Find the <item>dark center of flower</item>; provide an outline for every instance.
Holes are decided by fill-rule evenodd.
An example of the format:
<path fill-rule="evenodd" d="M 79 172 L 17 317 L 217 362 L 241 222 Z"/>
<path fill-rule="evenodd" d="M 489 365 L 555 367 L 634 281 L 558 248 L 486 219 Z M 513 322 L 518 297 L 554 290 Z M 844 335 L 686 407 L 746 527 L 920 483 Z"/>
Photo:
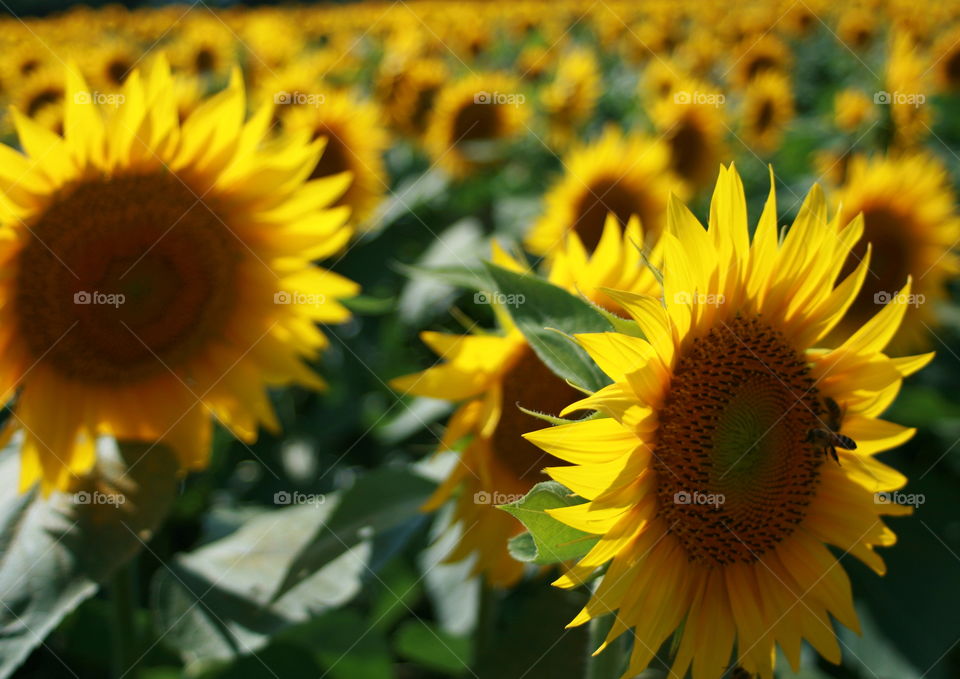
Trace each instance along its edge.
<path fill-rule="evenodd" d="M 677 174 L 688 182 L 696 184 L 700 182 L 704 164 L 704 152 L 707 142 L 700 128 L 688 118 L 684 117 L 673 129 L 668 141 L 671 148 L 671 162 L 672 168 Z"/>
<path fill-rule="evenodd" d="M 747 67 L 747 79 L 751 80 L 760 74 L 768 71 L 773 70 L 778 66 L 777 61 L 768 55 L 760 55 L 750 61 Z"/>
<path fill-rule="evenodd" d="M 202 47 L 197 52 L 195 56 L 195 69 L 197 73 L 206 73 L 214 70 L 217 61 L 215 52 L 208 47 Z"/>
<path fill-rule="evenodd" d="M 803 517 L 819 481 L 818 469 L 825 459 L 822 449 L 807 441 L 810 430 L 818 428 L 826 417 L 803 356 L 785 342 L 785 338 L 758 318 L 738 317 L 692 342 L 677 364 L 661 414 L 654 460 L 661 517 L 686 550 L 691 561 L 710 566 L 753 562 L 792 533 Z"/>
<path fill-rule="evenodd" d="M 496 139 L 499 135 L 500 125 L 501 104 L 471 102 L 461 108 L 456 114 L 453 125 L 453 143 L 459 143 L 472 141 Z"/>
<path fill-rule="evenodd" d="M 439 91 L 439 85 L 426 85 L 417 91 L 415 100 L 415 104 L 410 115 L 410 125 L 417 133 L 421 133 L 425 130 L 433 104 Z"/>
<path fill-rule="evenodd" d="M 124 83 L 132 67 L 128 61 L 118 58 L 111 61 L 107 66 L 107 74 L 110 80 L 113 84 L 118 86 Z"/>
<path fill-rule="evenodd" d="M 327 140 L 322 154 L 311 174 L 311 179 L 333 175 L 352 169 L 351 152 L 343 142 L 336 132 L 325 126 L 319 126 L 314 133 L 314 139 L 323 136 Z"/>
<path fill-rule="evenodd" d="M 208 198 L 201 201 L 173 175 L 162 173 L 85 181 L 57 195 L 32 227 L 19 258 L 14 304 L 24 339 L 35 358 L 46 362 L 62 375 L 88 383 L 128 383 L 181 367 L 208 345 L 209 338 L 221 332 L 235 304 L 235 268 L 240 257 L 237 241 L 218 216 L 218 205 Z"/>
<path fill-rule="evenodd" d="M 765 98 L 760 104 L 756 118 L 756 132 L 761 134 L 768 130 L 774 121 L 775 113 L 775 105 L 769 98 Z"/>
<path fill-rule="evenodd" d="M 518 404 L 526 409 L 557 416 L 563 408 L 582 397 L 580 393 L 550 371 L 530 348 L 525 346 L 521 354 L 504 376 L 502 384 L 502 410 L 500 418 L 490 442 L 496 461 L 524 486 L 528 488 L 547 478 L 540 472 L 546 466 L 562 466 L 564 462 L 545 452 L 522 437 L 526 433 L 549 426 L 544 422 L 519 410 Z M 506 493 L 512 489 L 502 489 Z"/>
<path fill-rule="evenodd" d="M 956 87 L 960 86 L 960 50 L 956 50 L 947 58 L 945 66 L 945 71 L 951 86 Z"/>
<path fill-rule="evenodd" d="M 32 118 L 49 105 L 56 104 L 62 101 L 64 94 L 63 89 L 55 87 L 49 87 L 36 92 L 27 103 L 25 112 L 28 117 Z"/>
<path fill-rule="evenodd" d="M 912 263 L 909 254 L 915 249 L 910 241 L 909 218 L 885 205 L 867 206 L 863 207 L 864 235 L 851 251 L 840 275 L 840 280 L 851 273 L 865 256 L 868 243 L 872 244 L 871 261 L 863 285 L 845 318 L 848 322 L 859 325 L 865 322 L 879 311 L 905 284 L 912 268 Z"/>
<path fill-rule="evenodd" d="M 584 192 L 574 209 L 575 220 L 573 228 L 589 252 L 594 250 L 600 241 L 608 213 L 614 214 L 621 227 L 625 226 L 631 216 L 637 215 L 646 231 L 651 234 L 655 212 L 645 191 L 631 185 L 625 179 L 613 177 L 604 177 L 594 181 Z"/>

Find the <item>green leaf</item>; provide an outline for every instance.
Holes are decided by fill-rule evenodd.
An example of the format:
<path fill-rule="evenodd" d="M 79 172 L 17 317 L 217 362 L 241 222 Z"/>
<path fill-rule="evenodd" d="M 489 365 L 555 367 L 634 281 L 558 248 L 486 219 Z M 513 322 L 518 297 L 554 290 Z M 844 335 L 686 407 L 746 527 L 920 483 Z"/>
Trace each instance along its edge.
<path fill-rule="evenodd" d="M 439 233 L 414 266 L 413 271 L 434 270 L 459 271 L 467 270 L 477 261 L 477 252 L 490 252 L 481 225 L 476 219 L 469 218 L 460 220 Z M 408 282 L 401 293 L 397 306 L 397 312 L 400 318 L 411 325 L 420 325 L 429 317 L 447 309 L 456 296 L 456 288 L 466 281 L 459 275 L 445 279 L 435 276 L 416 275 Z"/>
<path fill-rule="evenodd" d="M 297 504 L 278 510 L 264 511 L 227 537 L 208 544 L 193 552 L 180 555 L 156 572 L 152 585 L 152 606 L 157 630 L 167 644 L 179 652 L 189 669 L 215 661 L 233 660 L 260 650 L 277 634 L 348 602 L 359 592 L 372 550 L 369 540 L 341 550 L 339 554 L 278 600 L 270 599 L 271 592 L 286 574 L 288 566 L 311 532 L 328 519 L 341 498 L 327 495 L 323 504 Z"/>
<path fill-rule="evenodd" d="M 461 675 L 468 671 L 471 654 L 471 645 L 469 639 L 451 635 L 422 620 L 409 620 L 396 632 L 395 647 L 398 655 L 432 670 L 451 675 Z"/>
<path fill-rule="evenodd" d="M 382 534 L 414 517 L 420 516 L 420 508 L 436 487 L 432 482 L 408 469 L 387 467 L 371 471 L 359 479 L 354 486 L 344 493 L 342 499 L 327 521 L 314 528 L 312 532 L 300 530 L 311 536 L 291 561 L 286 574 L 273 595 L 274 599 L 279 598 L 351 546 L 359 544 L 361 540 L 371 535 Z"/>
<path fill-rule="evenodd" d="M 0 677 L 8 677 L 68 613 L 93 594 L 114 571 L 141 550 L 168 511 L 176 494 L 177 472 L 175 459 L 165 447 L 126 443 L 120 450 L 109 440 L 98 441 L 98 463 L 93 473 L 81 481 L 74 494 L 56 494 L 44 499 L 35 488 L 23 494 L 18 493 L 20 464 L 18 444 L 14 442 L 0 453 L 0 547 L 0 619 Z"/>
<path fill-rule="evenodd" d="M 438 170 L 434 170 L 419 175 L 402 183 L 390 192 L 390 197 L 381 204 L 365 226 L 366 231 L 362 237 L 371 238 L 376 237 L 381 230 L 403 216 L 408 215 L 418 207 L 434 200 L 444 194 L 448 185 L 448 179 L 445 173 Z"/>
<path fill-rule="evenodd" d="M 566 525 L 547 514 L 545 510 L 582 504 L 583 500 L 556 481 L 539 482 L 520 501 L 498 507 L 521 521 L 529 531 L 512 539 L 508 545 L 511 555 L 521 561 L 546 565 L 577 559 L 586 554 L 597 542 L 598 536 L 581 531 Z"/>
<path fill-rule="evenodd" d="M 554 373 L 576 385 L 595 391 L 611 382 L 582 349 L 566 335 L 609 331 L 613 329 L 609 321 L 588 303 L 541 278 L 527 274 L 519 274 L 489 263 L 485 264 L 496 286 L 499 300 L 539 357 Z"/>
<path fill-rule="evenodd" d="M 189 664 L 229 660 L 258 651 L 275 637 L 345 604 L 361 590 L 363 579 L 372 572 L 378 540 L 421 514 L 418 510 L 435 485 L 406 468 L 387 468 L 360 477 L 350 489 L 325 495 L 301 496 L 278 494 L 274 501 L 290 505 L 278 510 L 264 510 L 228 536 L 175 559 L 172 564 L 157 572 L 153 584 L 153 611 L 158 630 Z"/>
<path fill-rule="evenodd" d="M 491 283 L 486 271 L 482 266 L 450 265 L 427 266 L 405 265 L 401 263 L 396 265 L 400 271 L 411 278 L 432 281 L 449 286 L 471 290 L 480 290 L 489 289 Z"/>

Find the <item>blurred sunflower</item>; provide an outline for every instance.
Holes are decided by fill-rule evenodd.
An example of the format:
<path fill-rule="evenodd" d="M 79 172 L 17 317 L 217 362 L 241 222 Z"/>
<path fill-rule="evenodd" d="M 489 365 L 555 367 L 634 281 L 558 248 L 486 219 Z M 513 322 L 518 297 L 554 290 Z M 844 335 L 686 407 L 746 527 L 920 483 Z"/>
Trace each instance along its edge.
<path fill-rule="evenodd" d="M 420 337 L 444 362 L 422 372 L 392 380 L 391 387 L 403 393 L 458 402 L 460 406 L 451 417 L 437 452 L 459 449 L 458 462 L 422 510 L 434 511 L 452 499 L 456 502 L 452 522 L 460 526 L 460 541 L 447 558 L 451 562 L 477 555 L 472 574 L 482 574 L 492 586 L 508 587 L 520 580 L 524 567 L 507 552 L 507 540 L 524 529 L 518 521 L 494 506 L 520 497 L 546 478 L 541 469 L 561 462 L 522 439 L 522 434 L 541 428 L 543 421 L 522 411 L 516 406 L 553 416 L 583 395 L 554 374 L 542 363 L 508 315 L 507 311 L 492 299 L 500 328 L 499 334 L 450 335 L 425 331 Z M 574 233 L 569 236 L 548 277 L 553 283 L 572 291 L 579 291 L 600 305 L 613 301 L 597 288 L 612 286 L 641 293 L 654 293 L 657 283 L 651 271 L 642 262 L 635 243 L 644 240 L 638 221 L 633 218 L 624 235 L 614 218 L 608 221 L 601 242 L 595 252 L 589 255 Z M 522 266 L 495 245 L 493 262 L 520 273 Z M 650 258 L 655 261 L 659 251 L 655 249 Z"/>
<path fill-rule="evenodd" d="M 62 134 L 65 89 L 64 70 L 59 64 L 55 66 L 43 66 L 22 79 L 14 94 L 12 105 L 25 115 L 47 129 Z"/>
<path fill-rule="evenodd" d="M 561 58 L 552 79 L 540 92 L 540 101 L 544 111 L 548 128 L 547 143 L 553 149 L 564 149 L 576 138 L 580 129 L 593 115 L 600 92 L 600 77 L 599 66 L 592 51 L 584 48 L 579 48 L 569 52 Z"/>
<path fill-rule="evenodd" d="M 518 79 L 502 73 L 482 73 L 468 76 L 443 88 L 436 97 L 425 137 L 425 144 L 435 163 L 457 177 L 464 177 L 479 167 L 494 163 L 499 157 L 497 145 L 516 136 L 530 115 Z"/>
<path fill-rule="evenodd" d="M 652 106 L 651 116 L 657 130 L 670 147 L 670 165 L 675 174 L 685 182 L 690 191 L 706 187 L 715 179 L 716 169 L 724 152 L 724 139 L 727 128 L 724 111 L 725 97 L 714 88 L 701 81 L 685 79 L 676 85 L 673 96 L 661 99 Z"/>
<path fill-rule="evenodd" d="M 770 154 L 779 148 L 784 130 L 794 117 L 794 104 L 792 88 L 788 78 L 778 72 L 766 72 L 754 78 L 746 88 L 741 116 L 742 133 L 747 143 L 757 152 Z"/>
<path fill-rule="evenodd" d="M 325 91 L 318 106 L 298 108 L 290 113 L 286 121 L 286 128 L 296 131 L 307 131 L 312 139 L 323 137 L 326 141 L 323 153 L 309 177 L 316 178 L 348 173 L 351 179 L 347 191 L 333 204 L 350 206 L 352 222 L 361 224 L 367 219 L 383 197 L 387 188 L 387 177 L 382 156 L 389 144 L 389 137 L 381 122 L 379 111 L 375 105 L 344 92 Z"/>
<path fill-rule="evenodd" d="M 822 181 L 832 187 L 838 186 L 846 181 L 847 172 L 849 168 L 849 162 L 853 155 L 850 150 L 840 151 L 829 149 L 823 149 L 814 152 L 813 165 L 818 177 L 817 181 Z"/>
<path fill-rule="evenodd" d="M 792 54 L 788 46 L 774 34 L 767 32 L 760 35 L 748 35 L 733 49 L 732 64 L 729 68 L 727 74 L 732 84 L 739 88 L 745 88 L 749 83 L 762 74 L 773 72 L 784 73 L 789 71 L 792 60 Z"/>
<path fill-rule="evenodd" d="M 166 49 L 167 56 L 173 68 L 195 76 L 227 76 L 236 60 L 236 41 L 233 35 L 223 23 L 212 14 L 202 15 L 190 15 L 178 24 L 178 32 Z"/>
<path fill-rule="evenodd" d="M 839 17 L 836 28 L 836 33 L 840 40 L 851 49 L 859 51 L 866 49 L 873 43 L 878 31 L 877 23 L 872 11 L 858 6 L 852 6 L 844 11 Z"/>
<path fill-rule="evenodd" d="M 436 97 L 448 79 L 448 72 L 444 63 L 437 59 L 412 58 L 398 61 L 387 59 L 381 65 L 375 85 L 375 95 L 393 127 L 414 138 L 420 138 L 425 132 Z"/>
<path fill-rule="evenodd" d="M 960 27 L 956 27 L 951 30 L 945 32 L 938 37 L 932 48 L 930 55 L 937 84 L 941 90 L 952 92 L 960 91 Z"/>
<path fill-rule="evenodd" d="M 615 382 L 564 410 L 599 410 L 605 417 L 558 426 L 524 435 L 546 452 L 571 464 L 547 469 L 549 475 L 589 502 L 547 512 L 568 525 L 601 536 L 594 548 L 554 584 L 565 588 L 579 585 L 598 568 L 609 563 L 602 581 L 571 627 L 617 610 L 613 625 L 600 650 L 631 627 L 634 644 L 627 677 L 642 672 L 671 633 L 677 635 L 671 676 L 720 679 L 732 658 L 747 672 L 772 679 L 776 643 L 797 672 L 802 638 L 836 664 L 841 656 L 830 618 L 858 630 L 848 577 L 826 545 L 854 555 L 882 575 L 885 566 L 873 547 L 892 545 L 896 538 L 880 517 L 910 513 L 910 507 L 876 502 L 874 494 L 902 487 L 905 477 L 872 457 L 907 440 L 914 431 L 876 418 L 893 400 L 904 377 L 924 366 L 931 356 L 890 359 L 883 352 L 906 308 L 892 303 L 832 351 L 817 349 L 817 343 L 839 321 L 867 273 L 866 261 L 835 287 L 835 281 L 862 229 L 859 219 L 843 229 L 828 221 L 821 192 L 815 186 L 786 237 L 779 239 L 773 186 L 751 243 L 742 184 L 733 168 L 723 168 L 714 194 L 708 231 L 678 202 L 672 203 L 664 245 L 663 298 L 623 293 L 616 295 L 647 339 L 616 333 L 580 334 L 576 339 Z M 836 464 L 811 432 L 837 428 L 857 442 L 857 451 L 838 450 L 842 464 Z M 846 409 L 834 423 L 832 403 Z"/>
<path fill-rule="evenodd" d="M 118 39 L 113 39 L 97 45 L 84 54 L 81 69 L 89 82 L 93 91 L 112 93 L 118 91 L 134 68 L 138 65 L 143 57 L 139 49 L 129 41 Z"/>
<path fill-rule="evenodd" d="M 884 74 L 891 119 L 893 123 L 896 145 L 900 148 L 910 148 L 915 146 L 930 134 L 931 112 L 926 100 L 929 67 L 926 58 L 922 55 L 911 37 L 902 32 L 891 36 L 889 52 Z"/>
<path fill-rule="evenodd" d="M 650 62 L 647 66 L 639 83 L 639 93 L 646 101 L 655 102 L 668 97 L 672 97 L 684 79 L 681 68 L 673 62 L 665 59 L 657 59 Z"/>
<path fill-rule="evenodd" d="M 13 76 L 18 77 L 27 76 L 36 70 L 59 62 L 49 47 L 41 43 L 38 38 L 32 35 L 25 35 L 23 39 L 14 41 L 9 47 L 4 56 L 7 67 Z"/>
<path fill-rule="evenodd" d="M 836 94 L 834 100 L 834 120 L 837 128 L 844 132 L 853 133 L 874 117 L 874 104 L 870 97 L 859 90 L 853 89 L 845 89 Z"/>
<path fill-rule="evenodd" d="M 181 125 L 178 120 L 169 68 L 161 58 L 148 73 L 132 72 L 122 88 L 123 98 L 117 107 L 98 107 L 82 77 L 69 71 L 63 138 L 17 112 L 13 115 L 24 155 L 1 145 L 0 184 L 5 231 L 0 257 L 5 264 L 0 312 L 0 372 L 5 403 L 15 398 L 7 435 L 22 429 L 21 489 L 39 481 L 44 492 L 65 488 L 94 465 L 96 436 L 168 443 L 184 470 L 206 466 L 214 416 L 241 440 L 254 441 L 259 424 L 276 431 L 278 424 L 264 389 L 294 383 L 320 388 L 324 384 L 305 363 L 327 344 L 315 322 L 344 322 L 350 314 L 336 299 L 356 294 L 357 285 L 310 262 L 339 250 L 351 235 L 344 225 L 347 209 L 324 209 L 345 185 L 339 178 L 305 182 L 320 149 L 300 134 L 266 142 L 271 110 L 264 106 L 245 124 L 245 98 L 238 71 L 226 90 L 205 102 Z"/>
<path fill-rule="evenodd" d="M 552 65 L 556 60 L 555 51 L 549 49 L 545 46 L 538 44 L 533 44 L 525 47 L 521 52 L 517 60 L 517 67 L 521 77 L 526 80 L 533 81 L 538 81 L 547 73 Z"/>
<path fill-rule="evenodd" d="M 564 174 L 546 193 L 544 215 L 535 223 L 524 244 L 531 253 L 546 257 L 563 244 L 568 233 L 575 232 L 588 251 L 592 251 L 600 241 L 608 214 L 612 213 L 623 227 L 632 215 L 637 215 L 648 237 L 654 240 L 658 237 L 664 223 L 667 200 L 671 192 L 683 193 L 682 183 L 670 172 L 670 150 L 666 144 L 639 133 L 625 133 L 610 125 L 596 141 L 575 147 L 563 158 Z"/>
<path fill-rule="evenodd" d="M 864 238 L 853 250 L 845 268 L 850 271 L 865 255 L 867 242 L 873 247 L 870 268 L 862 288 L 837 332 L 838 336 L 861 324 L 903 290 L 909 277 L 913 279 L 913 297 L 893 346 L 909 350 L 929 346 L 929 328 L 936 325 L 935 306 L 946 298 L 946 282 L 960 273 L 960 260 L 952 250 L 960 237 L 960 219 L 956 216 L 955 199 L 946 169 L 938 159 L 925 153 L 873 157 L 855 156 L 849 162 L 845 183 L 834 193 L 836 204 L 841 210 L 841 224 L 846 224 L 862 213 L 864 226 Z"/>

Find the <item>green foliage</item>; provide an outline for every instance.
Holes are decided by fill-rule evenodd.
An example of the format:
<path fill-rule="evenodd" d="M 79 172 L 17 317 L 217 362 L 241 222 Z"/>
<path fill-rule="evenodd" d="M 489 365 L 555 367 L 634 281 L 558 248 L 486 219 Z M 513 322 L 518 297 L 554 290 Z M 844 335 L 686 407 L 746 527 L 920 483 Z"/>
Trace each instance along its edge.
<path fill-rule="evenodd" d="M 584 500 L 574 495 L 562 485 L 553 481 L 537 483 L 522 499 L 499 507 L 522 522 L 528 531 L 511 539 L 509 545 L 510 554 L 518 560 L 542 565 L 559 563 L 578 559 L 587 553 L 597 541 L 598 537 L 570 527 L 549 515 L 545 510 L 581 504 Z"/>
<path fill-rule="evenodd" d="M 574 333 L 600 332 L 612 330 L 610 323 L 589 303 L 542 279 L 530 274 L 521 274 L 487 263 L 487 268 L 495 286 L 498 299 L 541 360 L 556 374 L 581 387 L 594 391 L 603 387 L 609 380 L 584 351 L 568 336 Z"/>

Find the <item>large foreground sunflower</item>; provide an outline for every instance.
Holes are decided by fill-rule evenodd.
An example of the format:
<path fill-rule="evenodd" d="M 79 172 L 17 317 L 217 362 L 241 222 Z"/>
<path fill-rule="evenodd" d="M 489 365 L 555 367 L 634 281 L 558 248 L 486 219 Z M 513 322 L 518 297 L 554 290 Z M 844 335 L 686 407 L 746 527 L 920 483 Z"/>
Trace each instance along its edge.
<path fill-rule="evenodd" d="M 602 236 L 606 219 L 611 212 L 623 226 L 633 214 L 638 216 L 648 238 L 656 239 L 663 227 L 667 199 L 671 191 L 682 192 L 681 182 L 670 172 L 670 149 L 666 144 L 640 133 L 625 133 L 610 125 L 598 140 L 574 148 L 563 159 L 564 173 L 545 195 L 545 212 L 527 236 L 525 244 L 530 251 L 538 255 L 547 255 L 563 244 L 567 233 L 575 232 L 589 251 L 595 248 Z"/>
<path fill-rule="evenodd" d="M 815 186 L 786 237 L 779 239 L 773 188 L 751 243 L 742 184 L 735 170 L 723 168 L 715 191 L 707 231 L 678 201 L 671 204 L 663 248 L 663 298 L 613 292 L 646 338 L 616 333 L 578 335 L 578 340 L 614 382 L 565 410 L 597 409 L 605 417 L 536 431 L 525 437 L 569 465 L 545 470 L 588 502 L 549 512 L 566 524 L 600 536 L 598 544 L 555 584 L 573 588 L 603 565 L 610 564 L 600 585 L 571 626 L 614 611 L 617 615 L 604 646 L 632 627 L 633 649 L 627 677 L 643 671 L 670 635 L 677 634 L 673 676 L 719 679 L 734 659 L 745 671 L 772 678 L 776 644 L 796 670 L 804 638 L 831 662 L 841 659 L 830 616 L 857 630 L 849 579 L 827 546 L 856 557 L 881 574 L 885 566 L 873 548 L 894 544 L 895 536 L 880 517 L 909 513 L 901 504 L 877 502 L 876 494 L 900 488 L 907 479 L 873 456 L 906 440 L 913 431 L 877 418 L 895 397 L 903 378 L 921 368 L 931 356 L 890 358 L 882 352 L 899 325 L 906 307 L 891 303 L 832 350 L 816 348 L 853 301 L 867 273 L 869 256 L 842 282 L 837 278 L 863 228 L 859 218 L 843 228 L 828 220 L 821 191 Z M 837 429 L 856 443 L 856 450 L 844 450 Z"/>
<path fill-rule="evenodd" d="M 254 440 L 259 424 L 275 430 L 278 425 L 264 389 L 293 382 L 319 388 L 323 383 L 304 363 L 327 343 L 314 322 L 340 322 L 350 315 L 336 300 L 356 293 L 357 285 L 310 263 L 343 247 L 351 232 L 343 226 L 347 209 L 324 209 L 345 185 L 342 180 L 305 181 L 317 161 L 320 143 L 310 144 L 305 135 L 266 141 L 272 112 L 266 105 L 245 123 L 245 95 L 237 72 L 226 90 L 202 104 L 183 124 L 179 122 L 169 67 L 160 59 L 148 73 L 130 73 L 119 106 L 99 107 L 79 75 L 69 72 L 63 138 L 18 113 L 13 113 L 24 154 L 0 145 L 0 218 L 3 222 L 0 327 L 0 382 L 5 403 L 16 396 L 8 431 L 23 431 L 21 487 L 40 481 L 44 491 L 66 488 L 94 464 L 94 440 L 99 435 L 169 444 L 184 470 L 205 466 L 214 416 L 245 442 Z"/>
<path fill-rule="evenodd" d="M 459 541 L 447 560 L 457 561 L 476 555 L 473 571 L 495 586 L 510 586 L 522 576 L 524 566 L 510 557 L 506 541 L 523 530 L 521 523 L 494 506 L 519 498 L 545 477 L 542 467 L 561 463 L 521 438 L 522 434 L 539 428 L 543 422 L 516 407 L 554 415 L 583 395 L 553 374 L 538 358 L 501 304 L 494 306 L 501 328 L 498 334 L 448 335 L 432 332 L 423 332 L 422 339 L 444 362 L 423 372 L 393 380 L 392 387 L 404 393 L 459 402 L 459 406 L 450 421 L 438 451 L 461 450 L 455 466 L 423 510 L 430 511 L 454 498 L 453 522 L 460 530 Z M 609 286 L 641 292 L 654 292 L 656 281 L 634 244 L 644 241 L 637 219 L 632 219 L 624 234 L 614 218 L 609 219 L 600 244 L 590 255 L 574 233 L 556 255 L 549 277 L 552 282 L 571 291 L 579 290 L 594 302 L 612 309 L 620 309 L 600 288 Z M 502 251 L 495 250 L 494 263 L 519 272 L 522 267 Z M 660 251 L 655 247 L 649 256 L 656 262 Z"/>

